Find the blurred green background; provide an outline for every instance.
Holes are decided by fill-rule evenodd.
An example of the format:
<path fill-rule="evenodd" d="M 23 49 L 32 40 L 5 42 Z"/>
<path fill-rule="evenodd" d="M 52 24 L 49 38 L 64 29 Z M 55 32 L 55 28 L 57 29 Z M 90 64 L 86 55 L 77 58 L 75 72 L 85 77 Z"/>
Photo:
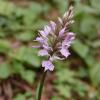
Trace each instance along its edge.
<path fill-rule="evenodd" d="M 43 26 L 47 24 L 49 20 L 56 20 L 58 16 L 61 16 L 67 9 L 71 2 L 74 6 L 74 18 L 75 22 L 72 26 L 70 30 L 76 33 L 76 39 L 72 46 L 70 50 L 72 54 L 66 61 L 59 61 L 55 62 L 55 71 L 48 73 L 42 97 L 42 100 L 100 100 L 100 0 L 0 0 L 0 100 L 34 100 L 35 91 L 41 77 L 43 71 L 41 68 L 41 62 L 43 58 L 37 56 L 37 50 L 32 48 L 34 38 L 37 36 L 37 30 L 42 28 Z"/>

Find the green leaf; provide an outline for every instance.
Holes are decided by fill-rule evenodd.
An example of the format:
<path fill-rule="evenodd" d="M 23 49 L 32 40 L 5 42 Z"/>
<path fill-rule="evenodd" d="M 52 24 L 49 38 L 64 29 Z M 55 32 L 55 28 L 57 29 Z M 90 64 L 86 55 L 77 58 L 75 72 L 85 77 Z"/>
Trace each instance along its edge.
<path fill-rule="evenodd" d="M 24 32 L 19 34 L 20 35 L 16 34 L 16 38 L 19 40 L 27 42 L 28 41 L 32 40 L 33 39 L 33 35 L 34 35 L 32 32 L 28 31 Z"/>
<path fill-rule="evenodd" d="M 33 84 L 35 77 L 35 75 L 33 71 L 29 70 L 28 70 L 22 74 L 22 78 L 28 82 L 28 83 Z"/>
<path fill-rule="evenodd" d="M 88 6 L 84 4 L 83 4 L 79 2 L 81 1 L 77 2 L 77 4 L 76 4 L 74 9 L 75 13 L 75 16 L 81 13 L 82 15 L 89 14 L 87 15 L 92 14 L 98 14 L 98 11 L 92 7 Z"/>
<path fill-rule="evenodd" d="M 15 60 L 13 60 L 12 67 L 12 69 L 13 73 L 23 75 L 25 72 L 26 71 L 22 63 Z"/>
<path fill-rule="evenodd" d="M 38 18 L 40 13 L 43 11 L 43 7 L 38 3 L 33 2 L 31 3 L 30 3 L 28 8 L 26 9 L 24 9 L 24 19 L 23 17 L 24 21 L 25 25 L 26 23 L 26 26 L 33 26 L 34 25 L 34 21 Z"/>
<path fill-rule="evenodd" d="M 32 48 L 33 47 L 28 48 L 24 46 L 23 46 L 17 50 L 15 54 L 11 54 L 9 55 L 15 59 L 19 60 L 19 61 L 28 63 L 29 64 L 34 66 L 35 67 L 39 67 L 41 63 L 39 62 L 41 62 L 40 57 L 38 57 L 36 50 Z"/>
<path fill-rule="evenodd" d="M 91 3 L 93 7 L 94 8 L 98 11 L 99 15 L 100 13 L 100 0 L 91 0 Z"/>
<path fill-rule="evenodd" d="M 96 28 L 95 29 L 96 23 L 96 19 L 90 15 L 85 15 L 84 13 L 84 16 L 81 21 L 80 30 L 80 32 L 84 34 L 85 36 L 92 37 L 92 38 L 96 36 L 96 32 L 95 34 Z M 91 34 L 92 34 L 92 35 L 91 36 Z"/>
<path fill-rule="evenodd" d="M 13 3 L 6 1 L 0 1 L 0 14 L 5 15 L 7 16 L 8 14 L 8 16 L 12 14 L 12 13 L 16 8 L 13 4 Z"/>
<path fill-rule="evenodd" d="M 94 64 L 90 69 L 90 74 L 92 82 L 96 85 L 100 85 L 100 62 L 98 62 Z"/>
<path fill-rule="evenodd" d="M 57 72 L 56 73 L 57 77 L 58 77 L 57 81 L 54 82 L 61 83 L 65 82 L 72 83 L 74 82 L 74 80 L 75 73 L 74 72 L 66 68 L 67 69 L 63 68 L 64 69 Z M 64 75 L 63 77 L 61 76 Z"/>
<path fill-rule="evenodd" d="M 81 42 L 80 40 L 75 40 L 73 45 L 73 49 L 80 57 L 85 58 L 87 55 L 89 51 L 89 47 Z"/>
<path fill-rule="evenodd" d="M 26 94 L 20 94 L 22 93 L 17 94 L 13 99 L 14 100 L 34 100 L 33 96 L 32 98 L 32 93 L 28 92 L 24 93 Z"/>
<path fill-rule="evenodd" d="M 74 84 L 75 82 L 74 83 L 75 79 L 74 80 L 75 73 L 67 68 L 63 68 L 62 70 L 58 70 L 58 72 L 56 72 L 57 79 L 53 82 L 57 83 L 55 85 L 55 87 L 58 91 L 60 95 L 66 97 L 70 97 L 71 95 L 71 86 L 68 84 Z"/>
<path fill-rule="evenodd" d="M 84 58 L 84 60 L 87 65 L 87 66 L 91 68 L 95 62 L 95 59 L 92 54 L 90 54 L 85 57 L 87 58 Z"/>
<path fill-rule="evenodd" d="M 82 66 L 80 66 L 79 69 L 78 73 L 77 71 L 77 76 L 81 78 L 87 77 L 88 75 L 87 69 L 86 69 Z"/>
<path fill-rule="evenodd" d="M 67 7 L 68 7 L 68 2 L 67 4 L 68 0 L 53 0 L 55 1 L 58 8 L 60 12 L 60 13 L 64 13 L 65 12 Z"/>
<path fill-rule="evenodd" d="M 33 84 L 35 76 L 34 72 L 30 70 L 26 69 L 25 70 L 25 66 L 23 66 L 23 64 L 15 60 L 14 60 L 12 65 L 12 69 L 13 73 L 19 74 L 22 78 L 23 79 L 29 83 L 29 84 Z"/>
<path fill-rule="evenodd" d="M 95 41 L 90 44 L 95 48 L 100 47 L 100 40 L 95 40 Z"/>
<path fill-rule="evenodd" d="M 65 98 L 61 97 L 57 95 L 58 96 L 53 96 L 51 100 L 65 100 Z"/>
<path fill-rule="evenodd" d="M 73 84 L 72 89 L 78 93 L 81 97 L 84 97 L 86 92 L 89 90 L 88 85 L 83 82 L 79 81 L 81 80 L 76 80 L 74 86 Z"/>
<path fill-rule="evenodd" d="M 5 32 L 1 31 L 0 32 L 0 38 L 4 38 L 5 36 Z"/>
<path fill-rule="evenodd" d="M 70 97 L 71 95 L 71 88 L 69 86 L 65 85 L 66 86 L 61 85 L 57 85 L 56 88 L 59 92 L 60 95 L 66 97 Z"/>
<path fill-rule="evenodd" d="M 25 94 L 26 97 L 30 97 L 34 94 L 30 91 L 27 91 Z"/>
<path fill-rule="evenodd" d="M 63 68 L 61 67 L 66 68 L 68 65 L 69 67 L 70 62 L 68 61 L 63 61 L 63 62 L 58 60 L 56 61 L 55 62 L 55 66 L 58 66 L 54 68 L 59 71 L 60 70 Z"/>
<path fill-rule="evenodd" d="M 11 71 L 9 65 L 6 63 L 4 63 L 0 65 L 0 79 L 4 79 L 8 78 L 11 74 Z"/>
<path fill-rule="evenodd" d="M 35 30 L 36 30 L 43 27 L 43 26 L 47 24 L 47 22 L 43 20 L 39 19 L 34 23 L 33 28 Z"/>
<path fill-rule="evenodd" d="M 61 69 L 63 70 L 58 70 L 60 71 L 56 72 L 57 79 L 55 81 L 56 85 L 55 83 L 55 87 L 59 92 L 62 96 L 67 97 L 65 96 L 70 97 L 71 95 L 71 91 L 75 91 L 77 93 L 81 96 L 84 96 L 86 91 L 88 90 L 87 85 L 82 82 L 77 78 L 76 79 L 77 75 L 79 78 L 79 74 L 78 76 L 75 72 L 68 69 Z"/>
<path fill-rule="evenodd" d="M 9 42 L 5 40 L 1 39 L 0 40 L 0 53 L 4 53 L 9 52 L 11 51 L 11 47 Z"/>
<path fill-rule="evenodd" d="M 17 94 L 19 95 L 15 96 L 13 100 L 26 100 L 26 99 L 25 95 L 21 94 Z"/>
<path fill-rule="evenodd" d="M 37 15 L 41 13 L 43 9 L 42 5 L 39 3 L 34 2 L 30 3 L 29 7 L 31 11 L 35 13 Z"/>
<path fill-rule="evenodd" d="M 26 8 L 22 9 L 23 17 L 24 15 L 23 19 L 25 26 L 29 28 L 34 26 L 35 21 L 38 19 L 39 19 L 39 14 L 41 14 L 43 10 L 43 7 L 38 3 L 33 2 L 28 4 L 30 5 L 25 9 Z M 33 27 L 32 29 L 34 29 Z"/>

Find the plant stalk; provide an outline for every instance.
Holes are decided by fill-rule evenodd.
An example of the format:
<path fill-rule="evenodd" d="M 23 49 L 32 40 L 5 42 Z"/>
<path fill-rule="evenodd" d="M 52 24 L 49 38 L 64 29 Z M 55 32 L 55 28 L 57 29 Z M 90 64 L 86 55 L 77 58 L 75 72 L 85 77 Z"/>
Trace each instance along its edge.
<path fill-rule="evenodd" d="M 38 88 L 37 86 L 36 98 L 35 100 L 41 100 L 41 98 L 43 87 L 46 76 L 47 72 L 46 70 L 43 74 L 43 75 L 40 82 Z"/>

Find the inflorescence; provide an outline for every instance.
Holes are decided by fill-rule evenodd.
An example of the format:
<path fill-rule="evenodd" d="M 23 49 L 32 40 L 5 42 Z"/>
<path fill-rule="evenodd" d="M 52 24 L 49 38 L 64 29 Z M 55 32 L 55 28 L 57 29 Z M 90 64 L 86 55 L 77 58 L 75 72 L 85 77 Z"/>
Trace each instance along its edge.
<path fill-rule="evenodd" d="M 71 6 L 68 11 L 64 14 L 62 18 L 58 17 L 57 22 L 51 21 L 50 21 L 49 25 L 44 26 L 44 29 L 43 30 L 39 30 L 39 35 L 34 41 L 38 42 L 40 44 L 32 47 L 35 48 L 36 48 L 40 49 L 38 53 L 39 56 L 47 56 L 48 58 L 48 60 L 42 61 L 42 68 L 43 66 L 45 71 L 50 70 L 48 71 L 53 71 L 54 69 L 53 61 L 58 60 L 56 59 L 62 60 L 66 59 L 70 54 L 69 50 L 68 50 L 71 45 L 71 44 L 75 38 L 75 34 L 74 33 L 69 31 L 70 25 L 74 22 L 72 18 L 73 18 L 73 7 Z"/>

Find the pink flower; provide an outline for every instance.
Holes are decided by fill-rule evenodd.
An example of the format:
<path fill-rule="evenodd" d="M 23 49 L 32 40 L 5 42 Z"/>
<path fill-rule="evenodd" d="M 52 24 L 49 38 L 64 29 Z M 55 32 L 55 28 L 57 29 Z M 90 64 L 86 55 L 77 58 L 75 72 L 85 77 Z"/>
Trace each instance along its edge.
<path fill-rule="evenodd" d="M 56 28 L 56 23 L 52 21 L 50 21 L 50 25 L 52 32 L 55 32 Z"/>
<path fill-rule="evenodd" d="M 41 49 L 38 53 L 39 56 L 48 56 L 49 55 L 47 50 L 43 49 Z"/>
<path fill-rule="evenodd" d="M 44 29 L 39 31 L 39 35 L 36 39 L 35 41 L 36 41 L 40 44 L 36 46 L 32 46 L 35 48 L 39 48 L 40 49 L 38 53 L 39 56 L 48 56 L 48 59 L 50 60 L 44 61 L 42 63 L 42 67 L 44 67 L 45 71 L 48 70 L 52 71 L 54 70 L 54 66 L 52 62 L 55 60 L 60 59 L 58 60 L 63 60 L 67 58 L 70 54 L 69 50 L 68 50 L 72 43 L 75 38 L 75 34 L 74 33 L 69 31 L 69 28 L 73 21 L 72 19 L 73 13 L 72 6 L 67 13 L 66 12 L 62 18 L 59 17 L 58 19 L 58 23 L 56 23 L 52 21 L 50 21 L 50 24 L 45 26 Z"/>
<path fill-rule="evenodd" d="M 59 38 L 60 37 L 64 36 L 64 33 L 66 28 L 64 26 L 64 28 L 60 30 L 59 34 Z"/>
<path fill-rule="evenodd" d="M 72 32 L 68 32 L 63 42 L 64 45 L 70 46 L 70 45 L 73 41 L 75 38 L 75 34 Z"/>
<path fill-rule="evenodd" d="M 61 50 L 60 51 L 63 56 L 67 58 L 70 54 L 67 48 L 61 48 Z"/>
<path fill-rule="evenodd" d="M 54 70 L 54 66 L 50 60 L 46 60 L 48 61 L 43 61 L 42 63 L 42 67 L 46 68 L 43 70 L 47 71 L 48 70 L 53 71 Z"/>

